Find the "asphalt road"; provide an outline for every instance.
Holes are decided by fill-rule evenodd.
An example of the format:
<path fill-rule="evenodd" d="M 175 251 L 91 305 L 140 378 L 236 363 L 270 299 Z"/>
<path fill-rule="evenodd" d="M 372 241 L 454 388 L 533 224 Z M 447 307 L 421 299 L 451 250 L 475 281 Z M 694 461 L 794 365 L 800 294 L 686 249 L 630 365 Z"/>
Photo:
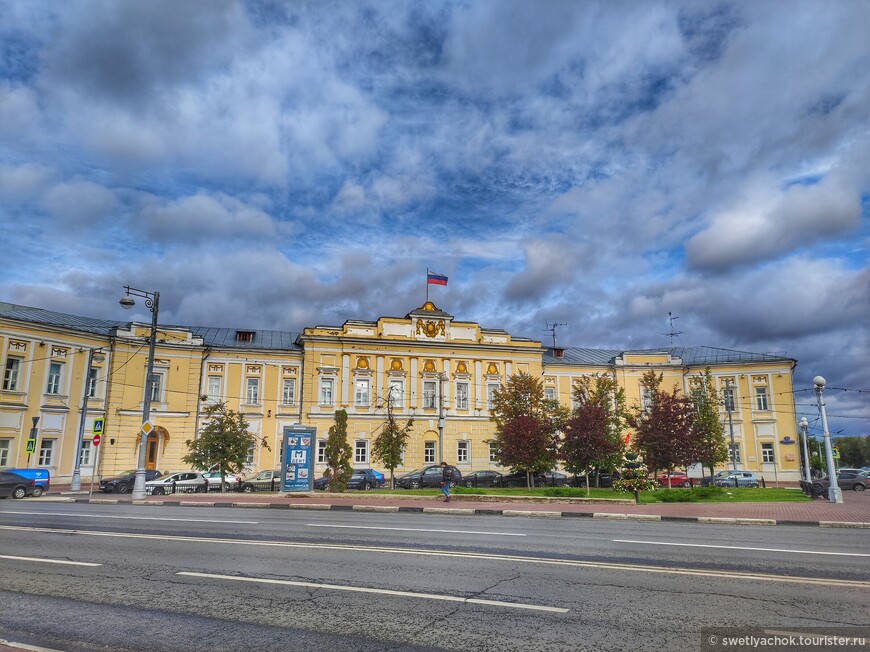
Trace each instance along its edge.
<path fill-rule="evenodd" d="M 0 505 L 0 605 L 0 638 L 60 650 L 232 651 L 311 650 L 593 650 L 700 649 L 703 627 L 719 626 L 804 631 L 812 627 L 870 627 L 870 538 L 867 530 L 834 530 L 805 527 L 751 527 L 564 519 L 447 516 L 227 508 L 160 507 L 2 501 Z"/>

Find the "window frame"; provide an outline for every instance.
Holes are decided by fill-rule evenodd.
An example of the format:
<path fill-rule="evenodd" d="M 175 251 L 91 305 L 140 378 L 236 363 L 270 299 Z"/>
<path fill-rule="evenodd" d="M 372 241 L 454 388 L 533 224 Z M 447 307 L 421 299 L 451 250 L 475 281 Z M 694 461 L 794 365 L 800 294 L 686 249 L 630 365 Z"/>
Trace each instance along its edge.
<path fill-rule="evenodd" d="M 488 442 L 489 456 L 489 460 L 490 464 L 498 464 L 497 454 L 497 444 L 493 441 Z"/>
<path fill-rule="evenodd" d="M 467 440 L 458 440 L 457 443 L 456 454 L 457 464 L 470 464 L 471 456 L 471 442 Z"/>
<path fill-rule="evenodd" d="M 431 464 L 436 463 L 437 455 L 437 449 L 435 441 L 424 441 L 424 464 Z"/>
<path fill-rule="evenodd" d="M 260 405 L 260 378 L 255 376 L 246 376 L 245 395 L 245 405 Z"/>
<path fill-rule="evenodd" d="M 761 454 L 761 462 L 769 464 L 775 464 L 775 448 L 773 443 L 765 442 L 760 444 Z"/>
<path fill-rule="evenodd" d="M 365 439 L 354 439 L 354 462 L 357 464 L 369 464 L 369 441 Z"/>
<path fill-rule="evenodd" d="M 99 369 L 93 366 L 89 368 L 86 383 L 87 381 L 87 396 L 90 398 L 96 398 L 96 387 L 99 381 Z"/>
<path fill-rule="evenodd" d="M 405 384 L 403 379 L 390 379 L 388 386 L 388 401 L 392 400 L 392 407 L 400 409 L 404 409 L 405 397 Z M 392 391 L 397 390 L 395 393 Z"/>
<path fill-rule="evenodd" d="M 60 362 L 51 361 L 49 364 L 49 369 L 46 380 L 46 389 L 45 393 L 51 395 L 60 395 L 61 384 L 64 364 Z"/>
<path fill-rule="evenodd" d="M 0 438 L 0 467 L 5 467 L 9 466 L 9 460 L 11 455 L 12 439 L 10 438 Z"/>
<path fill-rule="evenodd" d="M 79 465 L 80 467 L 93 465 L 91 460 L 94 449 L 92 444 L 92 440 L 82 440 L 82 446 L 79 455 Z"/>
<path fill-rule="evenodd" d="M 728 464 L 742 464 L 741 447 L 739 443 L 735 442 L 734 444 L 728 444 Z"/>
<path fill-rule="evenodd" d="M 159 403 L 164 402 L 164 394 L 165 374 L 165 370 L 154 370 L 152 374 L 151 389 L 151 403 Z"/>
<path fill-rule="evenodd" d="M 370 390 L 371 384 L 369 378 L 354 378 L 354 403 L 355 407 L 370 407 L 371 403 L 370 397 L 371 395 Z"/>
<path fill-rule="evenodd" d="M 53 438 L 45 438 L 40 441 L 40 443 L 37 466 L 44 467 L 53 466 L 55 447 L 57 440 Z"/>
<path fill-rule="evenodd" d="M 495 392 L 502 386 L 498 383 L 487 383 L 487 393 L 486 397 L 487 403 L 487 410 L 492 410 L 494 407 L 494 398 Z"/>
<path fill-rule="evenodd" d="M 758 386 L 754 388 L 756 403 L 756 411 L 769 411 L 769 395 L 767 385 L 763 386 Z"/>
<path fill-rule="evenodd" d="M 335 394 L 334 396 L 335 383 L 335 379 L 331 377 L 325 377 L 319 379 L 319 405 L 327 407 L 331 407 L 334 406 Z M 328 388 L 328 392 L 324 391 Z"/>
<path fill-rule="evenodd" d="M 327 440 L 323 439 L 318 439 L 316 443 L 316 463 L 321 464 L 327 464 L 326 456 L 326 452 Z"/>
<path fill-rule="evenodd" d="M 437 406 L 436 401 L 436 388 L 437 384 L 436 381 L 430 380 L 423 380 L 423 409 L 436 409 Z"/>
<path fill-rule="evenodd" d="M 3 391 L 19 391 L 20 383 L 21 371 L 23 367 L 23 362 L 22 358 L 8 355 L 4 369 Z"/>
<path fill-rule="evenodd" d="M 208 376 L 206 390 L 207 401 L 216 403 L 221 401 L 222 395 L 222 376 L 213 374 Z M 216 384 L 216 388 L 212 386 Z M 216 389 L 216 391 L 212 390 Z"/>
<path fill-rule="evenodd" d="M 295 405 L 296 389 L 296 378 L 284 378 L 282 382 L 282 405 L 289 406 Z"/>
<path fill-rule="evenodd" d="M 461 410 L 468 410 L 469 392 L 469 384 L 466 380 L 457 382 L 455 387 L 456 395 L 456 409 Z"/>

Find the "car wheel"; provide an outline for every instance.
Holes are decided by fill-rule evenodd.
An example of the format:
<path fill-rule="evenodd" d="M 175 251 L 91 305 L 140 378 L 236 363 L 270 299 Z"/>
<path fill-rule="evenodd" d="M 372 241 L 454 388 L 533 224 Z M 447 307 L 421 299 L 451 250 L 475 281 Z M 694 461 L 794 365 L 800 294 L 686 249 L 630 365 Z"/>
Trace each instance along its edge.
<path fill-rule="evenodd" d="M 410 482 L 410 488 L 413 489 L 419 489 L 420 487 L 420 482 L 416 480 Z"/>
<path fill-rule="evenodd" d="M 242 492 L 247 493 L 252 493 L 256 490 L 255 489 L 252 484 L 247 484 L 242 486 Z"/>
<path fill-rule="evenodd" d="M 16 499 L 23 499 L 27 493 L 25 487 L 16 487 L 12 493 L 12 497 Z"/>
<path fill-rule="evenodd" d="M 128 489 L 128 485 L 126 482 L 122 482 L 118 484 L 117 483 L 115 490 L 118 493 L 123 494 L 127 493 Z"/>
<path fill-rule="evenodd" d="M 370 482 L 366 482 L 365 484 L 364 482 L 363 489 L 365 490 L 369 490 L 373 487 L 372 486 Z"/>
<path fill-rule="evenodd" d="M 33 497 L 39 497 L 43 495 L 44 491 L 42 487 L 35 487 L 32 493 Z"/>
<path fill-rule="evenodd" d="M 209 486 L 205 485 L 198 485 L 192 490 L 196 493 L 203 493 L 207 492 Z"/>
<path fill-rule="evenodd" d="M 224 492 L 229 492 L 231 488 L 231 486 L 229 482 L 225 482 L 223 486 L 224 490 Z"/>
<path fill-rule="evenodd" d="M 691 485 L 691 483 L 687 480 L 683 482 L 682 487 L 685 488 L 689 488 Z"/>
<path fill-rule="evenodd" d="M 859 492 L 860 492 L 865 490 L 865 486 L 859 483 L 854 485 L 853 490 Z"/>
<path fill-rule="evenodd" d="M 751 488 L 759 488 L 759 484 L 756 482 L 750 485 Z"/>
<path fill-rule="evenodd" d="M 152 491 L 152 495 L 164 495 L 165 491 L 163 487 L 154 487 Z"/>

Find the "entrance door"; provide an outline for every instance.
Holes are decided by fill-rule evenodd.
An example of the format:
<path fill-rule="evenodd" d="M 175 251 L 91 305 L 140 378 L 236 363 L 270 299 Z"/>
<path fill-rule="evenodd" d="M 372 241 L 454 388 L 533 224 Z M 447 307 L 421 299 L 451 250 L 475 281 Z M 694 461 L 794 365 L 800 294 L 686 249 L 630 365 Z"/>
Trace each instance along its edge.
<path fill-rule="evenodd" d="M 145 468 L 148 470 L 155 470 L 157 467 L 158 441 L 158 437 L 156 433 L 152 432 L 148 437 L 146 444 L 146 455 Z"/>

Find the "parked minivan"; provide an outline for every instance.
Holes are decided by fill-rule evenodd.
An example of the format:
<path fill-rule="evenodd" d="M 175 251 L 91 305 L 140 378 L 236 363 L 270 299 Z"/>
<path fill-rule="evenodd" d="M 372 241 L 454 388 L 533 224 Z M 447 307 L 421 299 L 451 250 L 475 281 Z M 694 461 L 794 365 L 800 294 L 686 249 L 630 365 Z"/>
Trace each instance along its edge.
<path fill-rule="evenodd" d="M 2 470 L 13 473 L 28 479 L 34 480 L 34 486 L 32 496 L 39 497 L 49 490 L 50 486 L 50 474 L 49 470 L 40 468 L 34 469 L 8 468 Z"/>

